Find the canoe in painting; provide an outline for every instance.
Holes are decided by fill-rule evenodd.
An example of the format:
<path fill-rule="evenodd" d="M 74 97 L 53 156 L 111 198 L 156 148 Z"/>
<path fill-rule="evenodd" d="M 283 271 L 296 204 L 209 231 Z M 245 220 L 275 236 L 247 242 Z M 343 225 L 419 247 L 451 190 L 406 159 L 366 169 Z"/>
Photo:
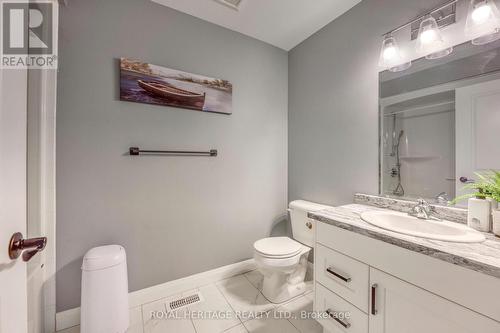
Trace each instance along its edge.
<path fill-rule="evenodd" d="M 167 100 L 175 102 L 177 104 L 182 104 L 183 106 L 199 110 L 202 110 L 205 102 L 206 93 L 197 93 L 182 89 L 176 87 L 168 84 L 155 81 L 137 80 L 138 85 L 143 89 L 148 92 L 152 94 Z"/>

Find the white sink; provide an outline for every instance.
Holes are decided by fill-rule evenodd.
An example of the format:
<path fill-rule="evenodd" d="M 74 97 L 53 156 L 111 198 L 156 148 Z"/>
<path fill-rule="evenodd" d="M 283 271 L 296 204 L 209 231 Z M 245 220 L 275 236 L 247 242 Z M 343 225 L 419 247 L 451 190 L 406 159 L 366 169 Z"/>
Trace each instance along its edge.
<path fill-rule="evenodd" d="M 376 211 L 368 211 L 361 214 L 361 218 L 365 221 L 371 224 L 381 228 L 403 234 L 424 238 L 451 242 L 472 243 L 478 243 L 485 240 L 485 236 L 481 233 L 464 225 L 447 221 L 422 220 L 404 213 L 398 212 Z"/>

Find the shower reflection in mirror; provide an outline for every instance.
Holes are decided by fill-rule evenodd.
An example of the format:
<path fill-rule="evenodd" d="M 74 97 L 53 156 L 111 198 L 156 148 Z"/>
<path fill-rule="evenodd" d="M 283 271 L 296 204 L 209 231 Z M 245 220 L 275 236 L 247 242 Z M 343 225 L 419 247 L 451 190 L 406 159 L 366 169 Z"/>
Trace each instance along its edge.
<path fill-rule="evenodd" d="M 382 126 L 384 133 L 382 182 L 384 194 L 396 196 L 419 197 L 433 198 L 444 192 L 449 196 L 455 196 L 455 186 L 453 181 L 455 172 L 454 163 L 455 140 L 454 127 L 455 120 L 454 97 L 452 93 L 436 94 L 423 97 L 412 99 L 386 106 L 383 113 Z"/>

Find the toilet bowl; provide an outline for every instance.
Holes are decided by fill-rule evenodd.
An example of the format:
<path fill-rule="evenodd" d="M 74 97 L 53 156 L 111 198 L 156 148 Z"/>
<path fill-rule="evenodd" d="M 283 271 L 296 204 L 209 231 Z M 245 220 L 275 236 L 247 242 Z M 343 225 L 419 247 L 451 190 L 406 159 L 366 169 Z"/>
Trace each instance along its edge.
<path fill-rule="evenodd" d="M 304 281 L 307 270 L 308 256 L 311 249 L 287 237 L 275 237 L 262 239 L 254 243 L 254 257 L 257 267 L 264 277 L 262 292 L 267 299 L 273 303 L 281 303 L 286 301 L 305 292 L 305 283 Z"/>
<path fill-rule="evenodd" d="M 260 239 L 254 243 L 254 258 L 258 269 L 264 276 L 262 288 L 262 292 L 266 299 L 273 303 L 282 303 L 305 292 L 306 290 L 306 285 L 304 281 L 308 266 L 308 257 L 314 242 L 314 221 L 307 217 L 307 213 L 311 211 L 317 211 L 330 207 L 306 201 L 298 200 L 290 203 L 289 208 L 290 216 L 292 227 L 292 232 L 294 239 L 287 237 L 275 237 Z"/>

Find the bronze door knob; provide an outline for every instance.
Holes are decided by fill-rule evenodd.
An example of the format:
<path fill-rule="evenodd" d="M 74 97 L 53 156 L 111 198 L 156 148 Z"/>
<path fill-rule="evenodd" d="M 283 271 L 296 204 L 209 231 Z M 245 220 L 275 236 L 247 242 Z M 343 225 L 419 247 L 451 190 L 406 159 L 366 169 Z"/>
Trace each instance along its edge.
<path fill-rule="evenodd" d="M 32 238 L 28 239 L 23 239 L 23 235 L 20 233 L 15 233 L 11 238 L 8 251 L 10 259 L 14 260 L 18 258 L 22 255 L 23 261 L 28 262 L 35 254 L 44 250 L 47 242 L 47 238 L 45 237 Z"/>

